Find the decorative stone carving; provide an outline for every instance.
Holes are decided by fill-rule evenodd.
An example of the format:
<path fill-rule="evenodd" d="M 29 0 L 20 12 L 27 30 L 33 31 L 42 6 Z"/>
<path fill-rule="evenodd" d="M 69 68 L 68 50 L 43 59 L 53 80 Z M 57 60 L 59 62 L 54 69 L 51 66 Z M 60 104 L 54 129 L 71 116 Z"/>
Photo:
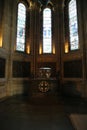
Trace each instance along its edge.
<path fill-rule="evenodd" d="M 51 74 L 51 68 L 45 67 L 43 67 L 39 69 L 39 78 L 50 78 Z"/>

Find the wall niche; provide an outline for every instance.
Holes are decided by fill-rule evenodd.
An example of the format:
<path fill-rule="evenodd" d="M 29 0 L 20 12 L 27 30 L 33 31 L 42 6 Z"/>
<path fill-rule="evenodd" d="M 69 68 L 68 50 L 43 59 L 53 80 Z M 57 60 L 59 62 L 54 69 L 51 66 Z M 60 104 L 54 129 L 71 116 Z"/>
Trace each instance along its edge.
<path fill-rule="evenodd" d="M 23 78 L 30 77 L 31 73 L 30 75 L 31 71 L 30 73 L 31 67 L 30 62 L 17 61 L 13 61 L 12 72 L 13 77 L 16 78 Z"/>
<path fill-rule="evenodd" d="M 4 58 L 0 58 L 0 78 L 5 78 L 5 68 L 6 60 Z"/>
<path fill-rule="evenodd" d="M 65 61 L 63 66 L 64 72 L 64 78 L 82 78 L 83 77 L 82 68 L 82 60 L 79 59 L 79 60 Z"/>

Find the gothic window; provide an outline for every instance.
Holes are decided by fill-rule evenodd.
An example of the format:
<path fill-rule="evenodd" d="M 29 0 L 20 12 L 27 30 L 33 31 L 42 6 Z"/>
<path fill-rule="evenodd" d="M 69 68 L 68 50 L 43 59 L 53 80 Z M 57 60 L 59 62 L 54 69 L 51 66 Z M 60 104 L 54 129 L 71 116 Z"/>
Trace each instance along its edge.
<path fill-rule="evenodd" d="M 51 9 L 49 8 L 45 8 L 43 11 L 43 53 L 52 53 L 52 24 L 51 21 L 52 23 Z"/>
<path fill-rule="evenodd" d="M 77 4 L 76 0 L 65 0 L 64 16 L 64 21 L 65 35 L 65 53 L 68 53 L 69 51 L 78 50 L 79 48 L 79 35 L 78 28 L 79 30 L 78 25 L 78 21 L 77 8 Z"/>
<path fill-rule="evenodd" d="M 16 50 L 19 51 L 24 52 L 25 50 L 25 32 L 26 24 L 25 26 L 26 22 L 26 8 L 24 4 L 23 3 L 19 3 L 18 6 L 18 11 L 17 24 L 17 30 L 16 43 Z"/>
<path fill-rule="evenodd" d="M 69 19 L 69 34 L 70 46 L 70 50 L 75 50 L 79 49 L 79 41 L 78 28 L 77 14 L 77 11 L 76 0 L 71 0 L 69 3 L 68 7 Z"/>

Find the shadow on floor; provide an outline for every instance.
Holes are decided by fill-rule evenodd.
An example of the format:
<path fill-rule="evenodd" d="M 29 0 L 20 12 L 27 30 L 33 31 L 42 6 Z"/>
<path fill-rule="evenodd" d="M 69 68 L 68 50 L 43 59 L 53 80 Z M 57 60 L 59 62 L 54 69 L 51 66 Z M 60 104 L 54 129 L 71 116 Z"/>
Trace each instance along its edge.
<path fill-rule="evenodd" d="M 69 118 L 69 113 L 70 115 L 72 111 L 73 112 L 75 112 L 76 109 L 76 112 L 77 112 L 78 105 L 76 105 L 76 102 L 73 101 L 73 103 L 66 101 L 67 99 L 64 101 L 64 99 L 60 96 L 46 96 L 45 94 L 45 96 L 29 98 L 25 96 L 15 96 L 7 99 L 7 100 L 0 103 L 0 130 L 74 130 L 74 128 Z M 74 106 L 74 111 L 73 111 L 72 106 L 73 108 Z M 73 104 L 73 106 L 71 105 Z M 74 105 L 75 104 L 75 107 Z M 81 104 L 80 105 L 81 107 Z"/>

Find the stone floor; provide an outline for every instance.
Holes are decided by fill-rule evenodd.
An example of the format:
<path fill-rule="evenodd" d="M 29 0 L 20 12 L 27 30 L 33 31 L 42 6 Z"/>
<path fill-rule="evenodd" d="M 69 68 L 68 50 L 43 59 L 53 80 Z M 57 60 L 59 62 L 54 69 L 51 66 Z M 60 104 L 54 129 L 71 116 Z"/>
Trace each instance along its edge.
<path fill-rule="evenodd" d="M 87 105 L 81 101 L 77 100 L 73 100 L 69 98 L 65 98 L 60 96 L 47 96 L 49 95 L 42 96 L 42 94 L 39 98 L 39 96 L 31 98 L 31 100 L 29 97 L 25 96 L 16 96 L 9 98 L 6 100 L 0 103 L 0 130 L 75 130 L 74 126 L 73 126 L 71 121 L 70 118 L 69 119 L 71 113 L 81 113 L 81 112 L 85 114 L 87 111 Z M 86 106 L 83 108 L 84 104 Z"/>

